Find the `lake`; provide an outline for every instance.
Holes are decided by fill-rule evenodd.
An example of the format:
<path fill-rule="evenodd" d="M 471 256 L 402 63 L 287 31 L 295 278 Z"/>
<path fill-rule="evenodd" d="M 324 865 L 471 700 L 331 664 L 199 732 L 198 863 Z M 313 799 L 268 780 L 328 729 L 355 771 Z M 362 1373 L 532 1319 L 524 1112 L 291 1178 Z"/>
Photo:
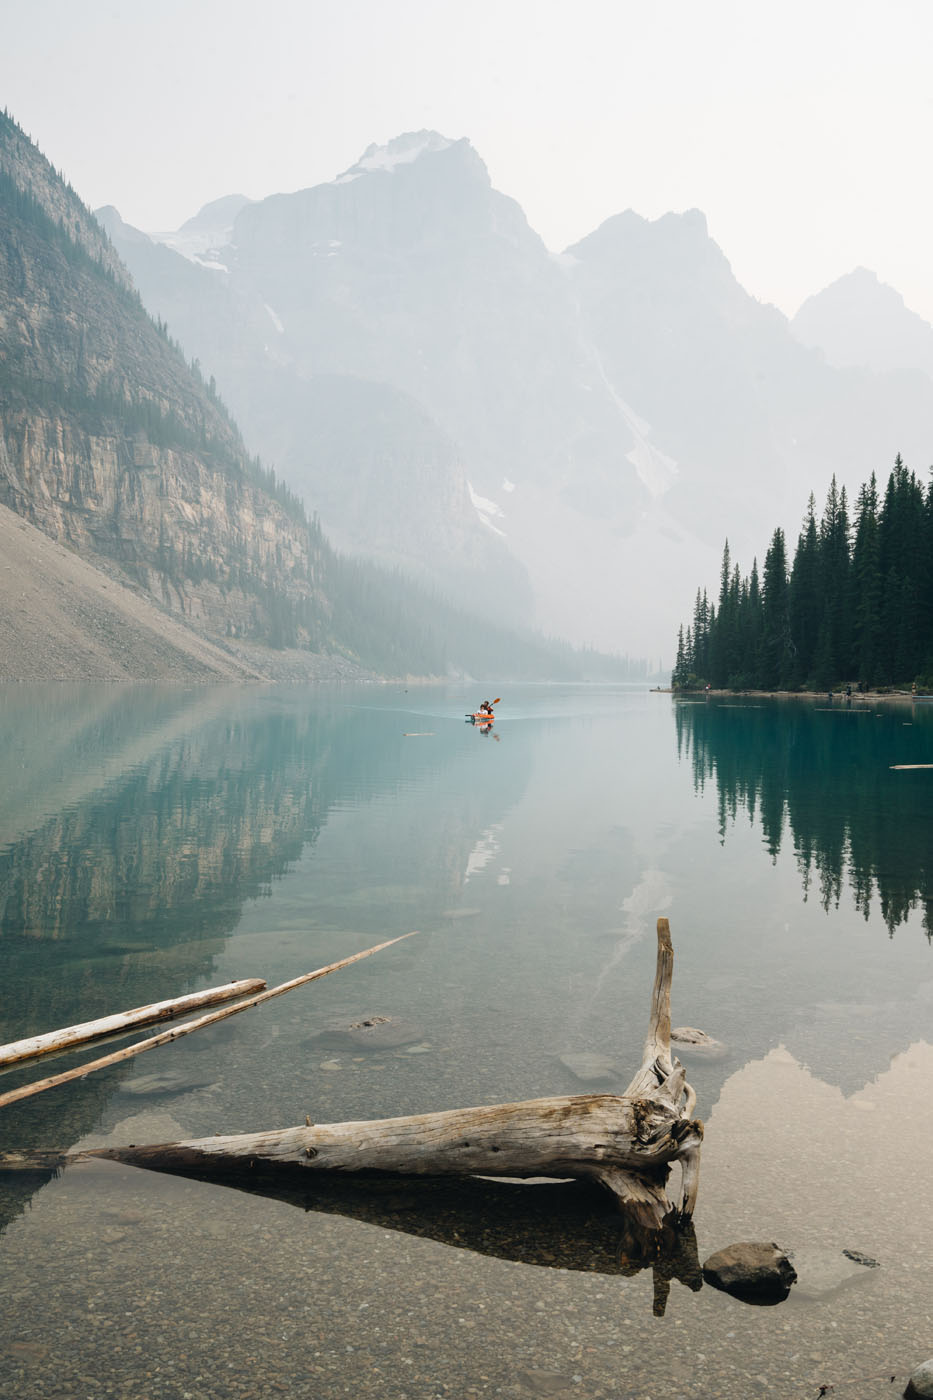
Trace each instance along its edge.
<path fill-rule="evenodd" d="M 478 691 L 394 686 L 358 688 L 5 687 L 0 718 L 0 1043 L 249 975 L 273 985 L 411 929 L 417 935 L 358 964 L 159 1049 L 1 1110 L 3 1149 L 135 1143 L 399 1114 L 625 1086 L 640 1062 L 655 962 L 657 917 L 669 917 L 674 947 L 673 1024 L 700 1027 L 725 1047 L 717 1059 L 683 1057 L 706 1127 L 695 1228 L 699 1260 L 737 1240 L 775 1241 L 792 1254 L 799 1278 L 784 1304 L 757 1308 L 663 1269 L 622 1272 L 611 1218 L 541 1208 L 548 1186 L 449 1188 L 434 1197 L 405 1182 L 313 1201 L 186 1180 L 107 1162 L 80 1162 L 55 1177 L 0 1175 L 0 1395 L 14 1397 L 391 1397 L 624 1397 L 628 1400 L 722 1397 L 891 1397 L 933 1349 L 931 1158 L 933 1151 L 933 770 L 893 766 L 933 764 L 933 705 L 862 700 L 678 698 L 633 687 L 519 686 L 504 693 L 491 734 L 464 722 Z M 320 1034 L 379 1016 L 404 1031 L 400 1044 L 333 1044 Z M 586 1052 L 609 1058 L 608 1084 L 578 1080 L 561 1058 Z M 74 1054 L 0 1075 L 0 1092 L 74 1064 Z"/>

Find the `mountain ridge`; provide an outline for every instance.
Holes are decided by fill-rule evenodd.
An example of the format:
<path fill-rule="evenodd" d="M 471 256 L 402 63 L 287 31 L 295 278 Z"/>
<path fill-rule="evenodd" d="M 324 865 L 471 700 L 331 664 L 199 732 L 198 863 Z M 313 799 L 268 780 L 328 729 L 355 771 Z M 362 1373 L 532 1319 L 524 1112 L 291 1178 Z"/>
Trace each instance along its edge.
<path fill-rule="evenodd" d="M 421 425 L 428 470 L 423 484 L 392 480 L 393 462 L 383 453 L 366 472 L 351 472 L 358 495 L 387 482 L 413 520 L 432 480 L 448 502 L 436 543 L 439 554 L 454 554 L 465 539 L 460 591 L 402 577 L 387 534 L 382 568 L 338 553 L 289 487 L 247 449 L 213 379 L 188 362 L 160 317 L 151 317 L 99 223 L 6 114 L 0 128 L 0 502 L 65 552 L 34 549 L 22 556 L 23 578 L 7 567 L 0 577 L 0 669 L 6 677 L 38 674 L 24 646 L 33 594 L 36 625 L 51 676 L 125 676 L 126 628 L 146 599 L 149 636 L 175 622 L 171 656 L 154 640 L 166 678 L 207 679 L 222 675 L 291 679 L 481 674 L 487 667 L 512 678 L 577 677 L 596 666 L 609 676 L 629 676 L 628 659 L 584 656 L 509 622 L 492 589 L 485 610 L 479 595 L 495 565 L 519 607 L 523 580 L 520 568 L 499 553 L 497 532 L 477 519 L 456 451 L 416 405 L 388 386 L 364 386 L 348 410 Z M 55 606 L 33 562 L 41 556 L 48 561 L 64 604 L 69 580 L 85 600 L 80 606 L 83 634 L 66 606 Z M 204 278 L 214 275 L 124 230 L 136 247 Z M 155 674 L 134 642 L 128 672 L 152 678 Z M 97 575 L 74 576 L 68 557 L 77 554 Z M 109 606 L 122 588 L 122 617 Z M 335 451 L 324 438 L 316 447 L 325 456 Z M 323 404 L 335 397 L 323 383 Z M 193 634 L 181 645 L 180 627 Z"/>
<path fill-rule="evenodd" d="M 933 327 L 918 314 L 906 306 L 904 299 L 896 289 L 884 283 L 869 269 L 859 266 L 804 301 L 791 322 L 792 331 L 802 343 L 821 350 L 829 363 L 839 368 L 866 367 L 878 373 L 919 369 L 933 381 Z"/>
<path fill-rule="evenodd" d="M 933 438 L 933 392 L 906 371 L 883 377 L 861 368 L 835 369 L 819 351 L 801 344 L 783 313 L 744 291 L 698 209 L 651 220 L 625 210 L 561 253 L 550 254 L 513 199 L 493 188 L 484 164 L 467 140 L 418 131 L 374 147 L 333 181 L 252 202 L 239 211 L 214 271 L 155 264 L 142 247 L 119 244 L 148 305 L 213 373 L 249 440 L 304 498 L 326 501 L 323 525 L 356 552 L 381 557 L 386 531 L 398 524 L 396 563 L 437 572 L 430 541 L 445 530 L 451 498 L 442 478 L 459 481 L 461 510 L 466 486 L 480 525 L 510 553 L 530 577 L 538 628 L 612 650 L 657 651 L 659 634 L 670 636 L 699 578 L 714 585 L 724 535 L 743 561 L 759 549 L 762 517 L 797 529 L 801 500 L 824 491 L 833 473 L 853 484 L 902 455 L 917 460 Z M 316 434 L 305 399 L 322 392 L 331 375 L 404 395 L 413 413 L 382 436 L 398 484 L 411 464 L 411 495 L 424 494 L 419 526 L 408 533 L 379 494 L 378 472 L 365 502 L 353 491 L 354 462 L 335 470 L 306 448 Z M 430 460 L 420 453 L 418 423 L 427 418 L 450 448 Z M 496 577 L 491 606 L 502 606 L 514 589 Z M 463 568 L 475 568 L 463 535 Z"/>

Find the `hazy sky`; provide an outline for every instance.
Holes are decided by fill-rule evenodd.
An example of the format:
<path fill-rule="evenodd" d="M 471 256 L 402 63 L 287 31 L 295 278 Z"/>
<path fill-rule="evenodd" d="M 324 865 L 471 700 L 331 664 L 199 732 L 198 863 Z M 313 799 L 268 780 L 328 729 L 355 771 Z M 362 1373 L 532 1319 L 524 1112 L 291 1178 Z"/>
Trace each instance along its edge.
<path fill-rule="evenodd" d="M 933 262 L 930 255 L 933 7 L 929 0 L 516 0 L 143 0 L 0 0 L 0 100 L 92 207 L 114 203 L 127 221 L 149 231 L 173 229 L 213 198 L 237 191 L 255 198 L 328 180 L 356 160 L 368 144 L 425 127 L 472 140 L 498 188 L 517 199 L 549 247 L 559 250 L 627 207 L 649 217 L 698 206 L 746 290 L 793 315 L 803 298 L 861 264 L 901 291 L 909 305 L 933 322 Z"/>

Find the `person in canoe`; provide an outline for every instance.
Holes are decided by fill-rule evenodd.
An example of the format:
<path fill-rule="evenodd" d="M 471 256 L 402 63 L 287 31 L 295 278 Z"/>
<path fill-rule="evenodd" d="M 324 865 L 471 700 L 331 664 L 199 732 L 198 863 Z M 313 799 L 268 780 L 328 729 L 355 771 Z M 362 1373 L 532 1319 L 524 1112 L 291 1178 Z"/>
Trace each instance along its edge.
<path fill-rule="evenodd" d="M 480 705 L 478 713 L 487 715 L 491 718 L 494 717 L 493 704 L 488 700 L 484 700 Z"/>

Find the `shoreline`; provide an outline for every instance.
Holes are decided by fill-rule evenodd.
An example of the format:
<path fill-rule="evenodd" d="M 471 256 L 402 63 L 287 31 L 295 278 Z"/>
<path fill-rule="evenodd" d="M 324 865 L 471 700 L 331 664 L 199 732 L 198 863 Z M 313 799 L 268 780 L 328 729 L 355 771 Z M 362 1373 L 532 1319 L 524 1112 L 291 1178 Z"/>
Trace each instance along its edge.
<path fill-rule="evenodd" d="M 783 700 L 796 700 L 828 703 L 841 703 L 846 706 L 882 703 L 933 703 L 933 694 L 922 693 L 918 694 L 903 690 L 854 692 L 847 694 L 843 691 L 822 692 L 808 691 L 784 691 L 711 689 L 707 690 L 673 690 L 668 688 L 662 692 L 678 698 L 702 699 L 707 698 L 761 698 Z"/>

